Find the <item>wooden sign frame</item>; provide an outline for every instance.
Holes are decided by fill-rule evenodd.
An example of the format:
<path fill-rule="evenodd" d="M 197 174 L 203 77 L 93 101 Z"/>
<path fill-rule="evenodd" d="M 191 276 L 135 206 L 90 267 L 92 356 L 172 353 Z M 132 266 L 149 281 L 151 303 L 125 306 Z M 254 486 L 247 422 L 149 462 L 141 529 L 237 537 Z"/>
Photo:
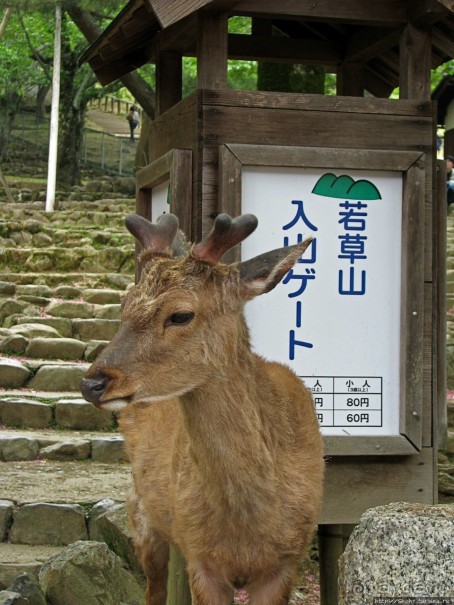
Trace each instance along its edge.
<path fill-rule="evenodd" d="M 242 213 L 242 171 L 244 167 L 298 167 L 326 169 L 392 171 L 401 173 L 403 177 L 402 226 L 400 366 L 400 409 L 399 436 L 324 436 L 327 455 L 347 456 L 382 455 L 403 455 L 416 454 L 421 451 L 424 419 L 423 414 L 423 326 L 424 304 L 424 153 L 414 151 L 366 150 L 260 145 L 225 144 L 219 148 L 219 210 L 236 216 Z M 234 260 L 239 260 L 239 250 Z"/>
<path fill-rule="evenodd" d="M 169 179 L 171 211 L 179 217 L 180 227 L 186 234 L 190 236 L 192 213 L 192 151 L 187 149 L 173 149 L 168 152 L 136 173 L 136 212 L 148 220 L 154 219 L 151 214 L 151 205 L 152 189 L 163 182 Z"/>

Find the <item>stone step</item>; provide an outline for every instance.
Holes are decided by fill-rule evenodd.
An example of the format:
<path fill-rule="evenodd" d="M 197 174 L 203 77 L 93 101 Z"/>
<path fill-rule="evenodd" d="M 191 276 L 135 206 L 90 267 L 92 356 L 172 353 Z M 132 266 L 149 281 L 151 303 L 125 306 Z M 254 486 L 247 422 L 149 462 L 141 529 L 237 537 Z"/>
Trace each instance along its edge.
<path fill-rule="evenodd" d="M 27 356 L 29 359 L 33 358 L 80 361 L 92 362 L 102 352 L 118 329 L 119 324 L 118 320 L 107 320 L 103 319 L 91 320 L 72 320 L 65 318 L 58 318 L 22 317 L 17 315 L 9 318 L 4 322 L 9 328 L 0 328 L 0 355 L 7 357 Z M 103 339 L 108 335 L 109 339 Z"/>
<path fill-rule="evenodd" d="M 89 363 L 79 362 L 67 362 L 59 360 L 21 360 L 13 358 L 4 357 L 0 357 L 0 389 L 30 389 L 34 391 L 69 391 L 75 393 L 79 393 L 79 386 L 81 381 L 90 365 Z"/>
<path fill-rule="evenodd" d="M 34 285 L 46 285 L 50 287 L 57 287 L 63 285 L 74 285 L 78 287 L 95 288 L 101 288 L 106 287 L 110 288 L 125 289 L 133 280 L 133 274 L 123 274 L 99 271 L 95 272 L 68 272 L 62 273 L 57 271 L 44 273 L 31 271 L 27 272 L 23 271 L 19 272 L 0 272 L 0 281 L 9 282 L 16 284 Z"/>
<path fill-rule="evenodd" d="M 62 286 L 50 287 L 46 285 L 32 284 L 15 284 L 11 282 L 0 282 L 0 299 L 14 296 L 18 297 L 33 296 L 48 299 L 47 301 L 40 301 L 45 305 L 49 303 L 52 298 L 69 300 L 74 299 L 84 300 L 85 302 L 97 305 L 113 304 L 117 304 L 121 303 L 124 293 L 124 289 L 102 288 L 92 288 L 72 286 Z M 131 286 L 133 282 L 131 278 Z"/>
<path fill-rule="evenodd" d="M 105 499 L 125 500 L 132 486 L 131 472 L 130 465 L 126 463 L 119 464 L 79 461 L 66 462 L 46 460 L 35 460 L 20 462 L 2 462 L 2 480 L 0 488 L 0 499 L 12 501 L 17 505 L 40 502 L 91 505 Z"/>
<path fill-rule="evenodd" d="M 7 328 L 17 324 L 20 317 L 33 318 L 34 317 L 68 319 L 120 319 L 120 311 L 121 296 L 94 289 L 86 294 L 89 300 L 58 300 L 35 294 L 19 294 L 14 298 L 0 298 L 0 326 Z M 21 323 L 29 323 L 28 319 L 20 322 Z M 97 300 L 102 302 L 89 302 Z"/>
<path fill-rule="evenodd" d="M 101 231 L 97 228 L 92 226 L 55 229 L 36 221 L 27 221 L 28 225 L 20 222 L 4 223 L 0 222 L 0 245 L 5 248 L 13 247 L 25 247 L 42 248 L 54 245 L 77 246 L 90 246 L 98 248 L 113 246 L 118 247 L 132 245 L 131 235 L 121 228 L 105 228 Z"/>
<path fill-rule="evenodd" d="M 128 461 L 124 448 L 123 437 L 119 434 L 103 432 L 88 432 L 65 430 L 22 430 L 5 428 L 0 433 L 0 460 L 5 462 L 35 460 L 50 460 L 64 462 L 79 460 L 89 460 L 94 462 L 111 463 L 120 463 Z"/>
<path fill-rule="evenodd" d="M 116 416 L 111 412 L 100 410 L 84 400 L 81 395 L 70 392 L 37 391 L 33 394 L 18 389 L 10 390 L 0 390 L 0 424 L 6 427 L 14 427 L 18 429 L 49 429 L 57 427 L 61 429 L 69 430 L 98 431 L 111 432 L 116 430 L 117 424 Z"/>
<path fill-rule="evenodd" d="M 37 212 L 42 214 L 42 216 L 50 220 L 60 213 L 77 212 L 107 212 L 113 215 L 134 212 L 135 208 L 135 200 L 131 199 L 103 199 L 98 197 L 96 201 L 61 201 L 58 209 L 50 212 L 45 211 L 45 203 L 41 201 L 8 203 L 4 204 L 2 208 L 2 217 L 7 212 Z"/>
<path fill-rule="evenodd" d="M 0 263 L 0 274 L 14 271 L 49 272 L 64 271 L 71 272 L 80 271 L 81 273 L 98 271 L 113 272 L 132 275 L 134 273 L 135 259 L 134 247 L 131 245 L 119 247 L 105 247 L 99 250 L 90 246 L 83 247 L 63 248 L 52 246 L 45 248 L 4 248 Z"/>
<path fill-rule="evenodd" d="M 125 215 L 130 213 L 130 210 L 119 212 L 105 212 L 97 210 L 64 210 L 46 213 L 39 208 L 16 208 L 3 205 L 1 214 L 4 221 L 21 221 L 32 220 L 40 222 L 46 225 L 53 225 L 57 228 L 67 228 L 71 225 L 81 226 L 88 225 L 93 225 L 99 227 L 115 227 L 119 228 L 124 226 L 124 219 Z"/>

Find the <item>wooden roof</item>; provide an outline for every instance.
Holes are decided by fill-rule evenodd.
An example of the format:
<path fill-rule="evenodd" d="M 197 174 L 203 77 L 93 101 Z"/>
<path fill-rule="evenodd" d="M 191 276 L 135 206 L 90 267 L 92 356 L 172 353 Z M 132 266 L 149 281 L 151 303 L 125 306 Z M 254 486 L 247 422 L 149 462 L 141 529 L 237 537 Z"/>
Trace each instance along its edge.
<path fill-rule="evenodd" d="M 228 51 L 230 59 L 260 60 L 324 65 L 327 71 L 336 72 L 338 66 L 344 62 L 361 63 L 365 66 L 365 87 L 372 95 L 386 98 L 399 83 L 399 41 L 402 28 L 409 23 L 428 29 L 431 33 L 432 49 L 432 69 L 454 57 L 454 0 L 381 0 L 377 3 L 361 0 L 225 0 L 131 0 L 81 59 L 89 62 L 101 83 L 108 84 L 148 62 L 154 62 L 158 48 L 188 55 L 196 55 L 197 12 L 201 10 L 221 11 L 231 15 L 241 15 L 268 20 L 281 36 L 229 34 Z"/>

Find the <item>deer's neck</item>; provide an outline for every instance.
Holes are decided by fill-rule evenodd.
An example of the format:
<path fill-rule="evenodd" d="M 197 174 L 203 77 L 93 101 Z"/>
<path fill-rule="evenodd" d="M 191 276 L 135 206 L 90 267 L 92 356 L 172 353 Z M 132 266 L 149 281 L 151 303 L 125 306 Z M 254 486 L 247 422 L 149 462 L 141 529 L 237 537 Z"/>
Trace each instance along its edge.
<path fill-rule="evenodd" d="M 237 363 L 229 363 L 229 372 L 213 373 L 213 378 L 205 384 L 180 398 L 185 424 L 189 437 L 190 454 L 199 477 L 205 484 L 206 490 L 214 496 L 223 500 L 229 507 L 244 511 L 246 506 L 249 511 L 253 500 L 257 501 L 257 493 L 266 492 L 270 487 L 273 476 L 273 467 L 268 437 L 269 427 L 266 426 L 257 391 L 257 383 L 259 379 L 254 356 L 250 353 L 237 359 Z"/>

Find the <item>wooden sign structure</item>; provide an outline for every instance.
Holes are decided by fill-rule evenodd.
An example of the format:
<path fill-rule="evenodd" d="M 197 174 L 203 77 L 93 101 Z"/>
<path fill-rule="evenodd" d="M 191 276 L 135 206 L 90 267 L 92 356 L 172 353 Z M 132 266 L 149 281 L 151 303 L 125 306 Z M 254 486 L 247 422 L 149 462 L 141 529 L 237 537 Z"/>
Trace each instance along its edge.
<path fill-rule="evenodd" d="M 137 171 L 137 212 L 152 220 L 170 207 L 193 242 L 208 232 L 217 213 L 255 212 L 263 228 L 228 260 L 240 259 L 310 234 L 316 240 L 311 257 L 289 273 L 273 299 L 265 299 L 253 314 L 252 334 L 258 351 L 291 364 L 313 392 L 328 457 L 324 505 L 320 521 L 321 595 L 323 605 L 337 603 L 336 561 L 352 528 L 366 509 L 394 501 L 436 503 L 436 456 L 438 437 L 443 434 L 445 397 L 444 325 L 445 183 L 436 163 L 436 108 L 430 99 L 430 69 L 453 57 L 454 16 L 449 0 L 426 0 L 414 3 L 399 0 L 365 3 L 361 0 L 329 0 L 315 4 L 306 0 L 198 0 L 132 0 L 85 55 L 104 85 L 146 62 L 156 62 L 156 116 L 150 127 L 151 164 Z M 228 59 L 317 64 L 337 73 L 337 96 L 232 90 L 227 87 Z M 197 90 L 182 100 L 182 55 L 197 56 Z M 228 34 L 228 18 L 235 15 L 252 16 L 252 35 Z M 277 315 L 283 316 L 273 333 L 264 337 L 261 328 Z M 184 586 L 172 603 L 181 603 L 188 599 Z M 400 99 L 387 98 L 397 85 Z"/>

